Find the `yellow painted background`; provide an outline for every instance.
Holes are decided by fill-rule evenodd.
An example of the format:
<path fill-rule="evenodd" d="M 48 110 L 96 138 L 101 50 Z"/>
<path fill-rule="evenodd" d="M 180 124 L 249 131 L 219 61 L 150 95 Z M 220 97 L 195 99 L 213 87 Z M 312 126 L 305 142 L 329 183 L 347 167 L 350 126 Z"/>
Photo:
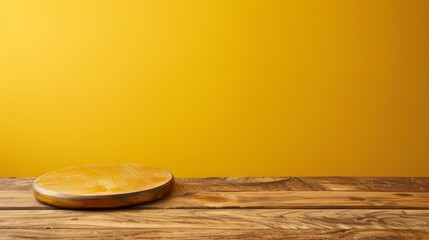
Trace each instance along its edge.
<path fill-rule="evenodd" d="M 0 176 L 36 176 L 56 168 L 86 163 L 109 162 L 142 162 L 165 167 L 179 177 L 212 176 L 366 175 L 387 176 L 429 176 L 429 0 L 122 0 L 0 0 Z"/>

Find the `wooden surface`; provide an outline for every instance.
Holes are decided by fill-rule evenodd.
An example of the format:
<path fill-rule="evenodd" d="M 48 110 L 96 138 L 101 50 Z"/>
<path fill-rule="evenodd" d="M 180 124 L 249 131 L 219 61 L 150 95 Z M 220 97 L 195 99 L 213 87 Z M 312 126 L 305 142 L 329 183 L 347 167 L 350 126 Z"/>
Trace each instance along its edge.
<path fill-rule="evenodd" d="M 158 201 L 125 209 L 86 211 L 56 209 L 35 201 L 31 191 L 32 178 L 0 178 L 0 239 L 38 238 L 43 239 L 55 238 L 68 239 L 134 239 L 151 238 L 174 239 L 178 238 L 187 239 L 318 239 L 429 239 L 429 178 L 350 178 L 346 177 L 334 178 L 325 177 L 321 178 L 177 178 L 175 188 L 169 196 Z"/>
<path fill-rule="evenodd" d="M 95 164 L 76 166 L 60 169 L 44 174 L 35 180 L 33 184 L 33 192 L 36 199 L 40 202 L 60 208 L 75 209 L 112 208 L 128 206 L 146 202 L 161 198 L 170 193 L 174 184 L 174 179 L 171 173 L 164 169 L 149 166 L 141 164 L 119 163 L 111 163 L 107 164 Z"/>

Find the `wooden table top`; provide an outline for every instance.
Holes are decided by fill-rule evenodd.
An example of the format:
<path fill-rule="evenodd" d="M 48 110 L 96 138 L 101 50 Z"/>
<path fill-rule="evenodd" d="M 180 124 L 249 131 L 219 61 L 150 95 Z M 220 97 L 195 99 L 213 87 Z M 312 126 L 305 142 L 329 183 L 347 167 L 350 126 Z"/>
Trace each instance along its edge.
<path fill-rule="evenodd" d="M 43 239 L 55 238 L 68 239 L 139 239 L 143 238 L 184 239 L 210 239 L 214 238 L 243 239 L 392 239 L 429 239 L 429 178 L 365 178 L 337 177 L 299 178 L 177 178 L 174 191 L 164 199 L 146 204 L 124 209 L 88 211 L 62 210 L 41 204 L 35 200 L 31 191 L 32 178 L 0 178 L 0 239 L 38 238 Z"/>

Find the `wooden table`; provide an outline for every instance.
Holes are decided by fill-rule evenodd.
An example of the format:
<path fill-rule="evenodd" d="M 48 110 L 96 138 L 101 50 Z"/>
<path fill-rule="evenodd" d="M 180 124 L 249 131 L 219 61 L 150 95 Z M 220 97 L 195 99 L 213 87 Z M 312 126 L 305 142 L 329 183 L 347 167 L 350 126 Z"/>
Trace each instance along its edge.
<path fill-rule="evenodd" d="M 88 211 L 60 210 L 38 203 L 34 198 L 31 191 L 32 178 L 0 178 L 0 239 L 38 238 L 43 239 L 55 238 L 68 239 L 125 239 L 157 238 L 170 239 L 180 238 L 189 239 L 264 239 L 429 239 L 429 178 L 360 178 L 342 177 L 294 178 L 179 178 L 172 194 L 163 200 L 126 209 Z"/>

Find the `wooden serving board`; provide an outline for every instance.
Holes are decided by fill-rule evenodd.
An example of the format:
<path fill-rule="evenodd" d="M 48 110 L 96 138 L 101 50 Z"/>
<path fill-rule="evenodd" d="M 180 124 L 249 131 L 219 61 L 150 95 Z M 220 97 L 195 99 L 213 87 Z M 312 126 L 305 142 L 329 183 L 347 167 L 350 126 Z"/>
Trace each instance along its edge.
<path fill-rule="evenodd" d="M 164 197 L 172 191 L 174 183 L 174 177 L 170 172 L 164 169 L 149 166 L 141 164 L 91 164 L 66 168 L 53 171 L 41 176 L 34 181 L 33 186 L 33 193 L 36 199 L 41 202 L 49 205 L 61 208 L 80 209 L 109 208 L 115 208 L 133 205 L 151 201 Z"/>

